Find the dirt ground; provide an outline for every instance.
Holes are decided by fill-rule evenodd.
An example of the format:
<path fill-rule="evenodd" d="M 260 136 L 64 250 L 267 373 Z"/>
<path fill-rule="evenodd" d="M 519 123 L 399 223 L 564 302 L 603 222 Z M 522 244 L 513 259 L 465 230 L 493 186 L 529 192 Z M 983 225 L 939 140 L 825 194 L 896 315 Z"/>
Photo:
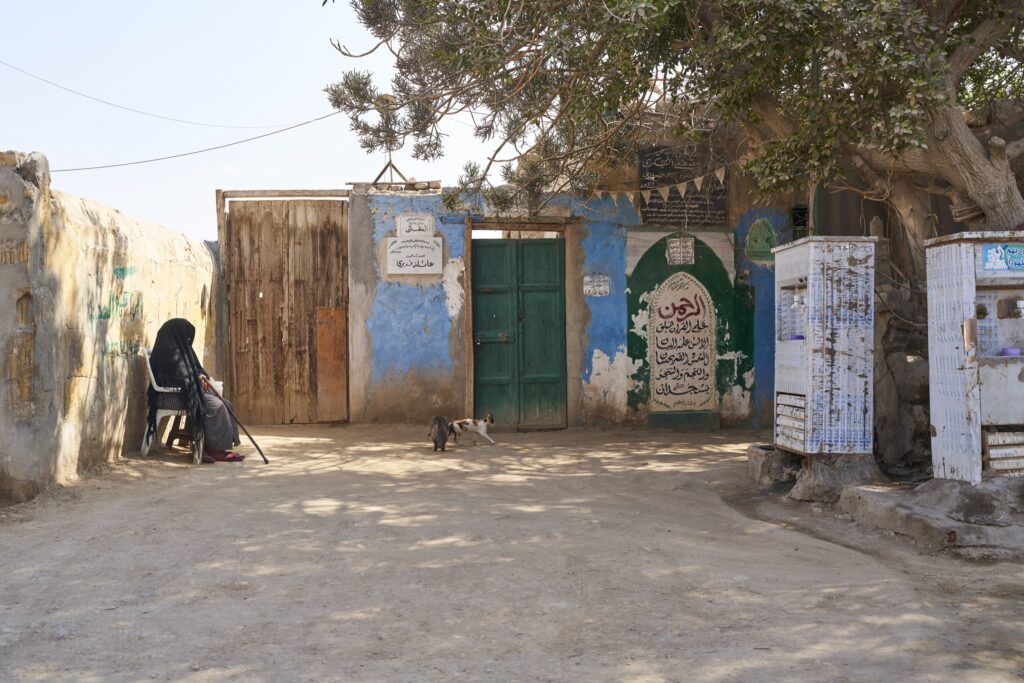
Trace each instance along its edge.
<path fill-rule="evenodd" d="M 754 435 L 737 431 L 703 435 L 625 430 L 498 434 L 498 446 L 468 443 L 434 454 L 422 428 L 386 426 L 261 429 L 255 433 L 273 462 L 264 466 L 253 453 L 245 462 L 192 467 L 179 455 L 129 460 L 74 487 L 50 492 L 30 503 L 0 509 L 0 680 L 7 681 L 690 681 L 1017 681 L 1024 670 L 1024 567 L 1017 564 L 972 564 L 944 555 L 923 556 L 901 539 L 862 529 L 826 510 L 757 495 L 746 480 L 744 450 Z"/>

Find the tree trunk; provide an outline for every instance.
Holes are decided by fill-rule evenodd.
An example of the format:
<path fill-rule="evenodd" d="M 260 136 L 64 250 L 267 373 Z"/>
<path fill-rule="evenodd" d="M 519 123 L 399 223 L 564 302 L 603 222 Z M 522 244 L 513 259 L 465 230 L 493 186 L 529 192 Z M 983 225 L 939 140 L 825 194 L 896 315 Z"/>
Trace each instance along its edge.
<path fill-rule="evenodd" d="M 889 206 L 898 220 L 890 221 L 892 233 L 890 237 L 891 260 L 903 275 L 915 283 L 923 283 L 925 275 L 924 254 L 924 241 L 937 235 L 937 219 L 933 212 L 929 194 L 907 181 L 899 180 L 893 182 L 888 201 Z"/>
<path fill-rule="evenodd" d="M 878 454 L 884 469 L 889 473 L 926 468 L 929 461 L 928 403 L 927 382 L 920 382 L 927 348 L 924 247 L 924 240 L 935 236 L 936 221 L 932 212 L 930 195 L 907 181 L 894 181 L 888 201 L 891 212 L 889 243 L 890 258 L 888 264 L 880 259 L 876 267 L 875 366 L 875 427 Z"/>
<path fill-rule="evenodd" d="M 929 141 L 931 149 L 938 156 L 935 173 L 953 186 L 954 190 L 968 198 L 984 212 L 984 222 L 971 226 L 987 230 L 1011 230 L 1024 223 L 1024 200 L 1019 189 L 1007 155 L 1005 141 L 992 137 L 987 144 L 987 151 L 967 124 L 964 114 L 959 108 L 946 107 L 933 111 L 933 124 Z"/>

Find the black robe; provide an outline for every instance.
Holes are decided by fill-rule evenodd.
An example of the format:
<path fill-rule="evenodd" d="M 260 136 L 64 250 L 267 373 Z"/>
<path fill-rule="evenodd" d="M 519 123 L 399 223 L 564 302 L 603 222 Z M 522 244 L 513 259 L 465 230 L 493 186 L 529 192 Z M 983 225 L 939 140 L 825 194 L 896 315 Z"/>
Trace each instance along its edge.
<path fill-rule="evenodd" d="M 195 334 L 195 327 L 186 319 L 176 318 L 165 322 L 159 330 L 151 352 L 150 364 L 157 384 L 163 387 L 177 387 L 181 389 L 181 397 L 188 411 L 193 431 L 194 443 L 198 443 L 205 430 L 205 402 L 199 382 L 199 375 L 207 375 L 192 347 Z M 158 393 L 151 386 L 148 391 L 149 406 L 148 435 L 156 431 L 156 412 L 158 408 Z"/>

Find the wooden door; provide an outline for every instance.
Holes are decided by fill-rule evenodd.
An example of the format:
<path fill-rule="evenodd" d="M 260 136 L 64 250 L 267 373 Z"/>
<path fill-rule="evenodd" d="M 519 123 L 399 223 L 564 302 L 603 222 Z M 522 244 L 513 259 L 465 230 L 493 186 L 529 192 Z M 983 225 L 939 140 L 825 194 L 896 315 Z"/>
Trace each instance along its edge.
<path fill-rule="evenodd" d="M 516 327 L 517 307 L 517 255 L 516 242 L 509 240 L 481 240 L 472 242 L 472 256 L 474 363 L 474 403 L 476 415 L 482 417 L 490 412 L 500 427 L 517 427 L 519 419 L 518 367 L 518 337 Z"/>
<path fill-rule="evenodd" d="M 254 424 L 297 424 L 347 420 L 347 202 L 318 200 L 259 200 L 231 202 L 226 227 L 227 237 L 221 241 L 228 288 L 229 342 L 228 354 L 232 370 L 228 394 L 233 398 L 239 419 Z"/>
<path fill-rule="evenodd" d="M 565 345 L 564 241 L 556 239 L 518 240 L 519 254 L 518 296 L 519 378 L 520 411 L 518 428 L 522 430 L 566 428 L 566 401 L 567 383 Z"/>
<path fill-rule="evenodd" d="M 525 430 L 565 428 L 566 424 L 566 376 L 564 288 L 564 249 L 562 240 L 531 239 L 527 240 L 479 240 L 472 243 L 473 255 L 474 406 L 478 417 L 490 412 L 499 426 Z"/>

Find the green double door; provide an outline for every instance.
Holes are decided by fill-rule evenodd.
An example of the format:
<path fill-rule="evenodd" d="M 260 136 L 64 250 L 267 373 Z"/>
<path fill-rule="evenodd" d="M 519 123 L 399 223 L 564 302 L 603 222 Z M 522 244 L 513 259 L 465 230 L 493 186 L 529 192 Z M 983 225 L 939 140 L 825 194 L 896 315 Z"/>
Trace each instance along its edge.
<path fill-rule="evenodd" d="M 489 240 L 472 241 L 473 328 L 474 342 L 474 412 L 479 416 L 492 413 L 497 427 L 525 430 L 566 428 L 566 369 L 564 267 L 564 242 L 559 239 Z"/>

